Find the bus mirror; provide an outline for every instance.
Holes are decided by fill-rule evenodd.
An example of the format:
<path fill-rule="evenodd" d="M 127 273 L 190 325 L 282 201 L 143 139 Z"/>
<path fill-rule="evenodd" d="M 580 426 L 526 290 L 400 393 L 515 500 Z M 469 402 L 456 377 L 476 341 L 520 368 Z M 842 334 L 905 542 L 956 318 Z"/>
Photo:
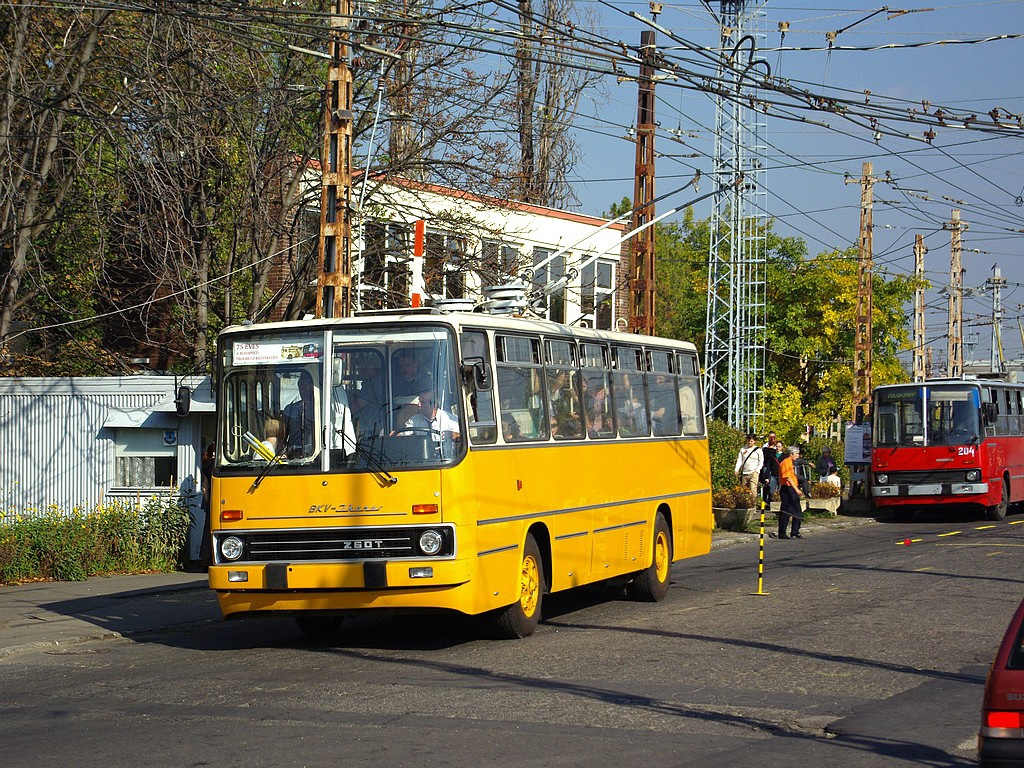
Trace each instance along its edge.
<path fill-rule="evenodd" d="M 176 414 L 180 417 L 184 418 L 189 414 L 191 401 L 191 390 L 186 386 L 182 386 L 177 389 L 174 400 Z"/>
<path fill-rule="evenodd" d="M 492 387 L 492 377 L 490 364 L 480 357 L 469 357 L 462 360 L 464 376 L 467 382 L 472 377 L 475 387 L 479 391 L 489 391 Z"/>

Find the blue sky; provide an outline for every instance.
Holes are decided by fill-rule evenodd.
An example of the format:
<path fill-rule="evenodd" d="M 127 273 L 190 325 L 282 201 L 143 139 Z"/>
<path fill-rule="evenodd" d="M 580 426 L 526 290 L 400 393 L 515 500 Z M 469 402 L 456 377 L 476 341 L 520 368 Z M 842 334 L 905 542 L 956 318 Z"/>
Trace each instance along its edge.
<path fill-rule="evenodd" d="M 929 250 L 925 258 L 926 277 L 934 284 L 928 295 L 927 332 L 937 361 L 945 357 L 946 305 L 938 290 L 949 284 L 950 236 L 942 227 L 956 207 L 969 227 L 963 238 L 964 286 L 973 289 L 964 299 L 965 349 L 972 359 L 989 359 L 992 292 L 983 289 L 996 264 L 1009 283 L 1003 292 L 1003 347 L 1011 358 L 1024 355 L 1017 318 L 1024 315 L 1024 209 L 1016 204 L 1024 192 L 1024 136 L 999 136 L 954 126 L 939 128 L 930 144 L 922 140 L 926 125 L 896 121 L 891 129 L 922 137 L 916 140 L 886 135 L 875 141 L 874 132 L 828 113 L 816 115 L 829 128 L 767 118 L 767 208 L 780 234 L 802 236 L 812 253 L 857 243 L 860 185 L 844 183 L 846 175 L 860 179 L 863 161 L 872 161 L 876 178 L 889 173 L 893 182 L 874 185 L 874 248 L 877 273 L 912 273 L 914 235 L 921 233 Z M 1024 89 L 1021 85 L 1024 38 L 953 44 L 1004 35 L 1024 35 L 1024 0 L 904 3 L 880 14 L 881 7 L 843 0 L 837 2 L 782 0 L 747 4 L 763 9 L 765 34 L 760 53 L 776 77 L 789 78 L 794 86 L 825 95 L 856 95 L 870 89 L 872 105 L 905 99 L 901 109 L 947 107 L 956 113 L 986 115 L 995 107 L 1003 115 L 1024 113 Z M 583 212 L 600 214 L 614 201 L 632 195 L 634 148 L 626 133 L 636 117 L 636 85 L 605 82 L 582 102 L 577 136 L 585 152 L 573 184 Z M 714 116 L 711 96 L 664 82 L 658 85 L 657 190 L 661 194 L 683 186 L 698 169 L 708 178 L 712 169 Z M 719 31 L 706 7 L 695 0 L 664 4 L 656 22 L 675 36 L 708 48 L 718 45 Z M 620 11 L 633 11 L 650 19 L 649 3 L 590 4 L 606 36 L 635 46 L 645 25 Z M 660 205 L 662 211 L 695 195 L 690 189 Z M 777 50 L 827 47 L 826 33 L 838 30 L 832 50 Z M 710 214 L 710 202 L 695 206 L 698 217 Z M 658 35 L 658 46 L 674 46 L 665 35 Z M 785 37 L 779 32 L 779 22 L 789 22 Z M 671 53 L 694 62 L 695 54 Z M 888 50 L 849 50 L 881 47 L 895 46 Z"/>

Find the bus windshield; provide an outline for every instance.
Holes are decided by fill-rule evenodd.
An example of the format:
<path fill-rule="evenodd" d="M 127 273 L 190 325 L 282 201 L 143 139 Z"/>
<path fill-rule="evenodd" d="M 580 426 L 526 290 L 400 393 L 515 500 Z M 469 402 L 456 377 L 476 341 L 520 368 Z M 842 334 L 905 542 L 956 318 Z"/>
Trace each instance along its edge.
<path fill-rule="evenodd" d="M 973 387 L 908 385 L 881 389 L 876 392 L 874 445 L 883 447 L 939 445 L 959 445 L 977 442 L 980 434 L 979 405 L 979 391 Z"/>
<path fill-rule="evenodd" d="M 304 334 L 234 333 L 225 336 L 221 352 L 223 363 L 219 433 L 221 437 L 220 467 L 252 472 L 341 471 L 386 471 L 390 469 L 439 466 L 459 458 L 462 433 L 452 334 L 443 327 L 406 325 L 399 327 L 356 328 Z"/>

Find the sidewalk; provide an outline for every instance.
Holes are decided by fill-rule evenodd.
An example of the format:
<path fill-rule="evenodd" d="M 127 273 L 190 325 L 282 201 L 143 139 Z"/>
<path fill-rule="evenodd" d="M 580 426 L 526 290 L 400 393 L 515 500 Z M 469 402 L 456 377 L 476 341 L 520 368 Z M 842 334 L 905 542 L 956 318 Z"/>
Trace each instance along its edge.
<path fill-rule="evenodd" d="M 40 582 L 0 587 L 0 662 L 19 653 L 66 646 L 87 641 L 130 636 L 173 627 L 222 620 L 213 592 L 209 590 L 205 573 L 178 573 L 126 575 L 93 578 L 83 582 Z M 807 520 L 801 530 L 810 539 L 831 529 L 873 522 L 872 518 L 839 516 L 834 518 L 814 518 Z M 712 548 L 758 542 L 758 534 L 717 530 L 713 532 Z M 776 527 L 773 515 L 766 523 L 766 535 Z"/>
<path fill-rule="evenodd" d="M 83 582 L 40 582 L 0 587 L 0 660 L 24 652 L 68 645 L 91 640 L 129 636 L 168 627 L 221 619 L 213 592 L 209 591 L 205 573 L 177 573 L 164 574 L 124 575 L 93 578 Z"/>

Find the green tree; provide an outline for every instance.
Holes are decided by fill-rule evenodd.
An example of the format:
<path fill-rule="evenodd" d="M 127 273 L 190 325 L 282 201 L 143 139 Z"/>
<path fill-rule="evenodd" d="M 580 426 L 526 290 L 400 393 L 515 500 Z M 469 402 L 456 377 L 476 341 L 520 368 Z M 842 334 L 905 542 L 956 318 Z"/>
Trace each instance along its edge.
<path fill-rule="evenodd" d="M 767 312 L 766 374 L 762 392 L 766 423 L 791 442 L 804 432 L 805 425 L 823 427 L 852 410 L 852 369 L 857 289 L 856 250 L 827 251 L 810 258 L 802 238 L 777 236 L 770 221 L 765 227 Z M 656 225 L 656 331 L 658 335 L 691 341 L 704 351 L 710 219 L 696 219 L 689 208 L 680 222 Z M 905 307 L 917 285 L 912 277 L 876 273 L 873 278 L 873 383 L 880 384 L 905 380 L 907 375 L 896 354 L 910 345 Z M 628 198 L 611 207 L 610 217 L 630 210 Z"/>

